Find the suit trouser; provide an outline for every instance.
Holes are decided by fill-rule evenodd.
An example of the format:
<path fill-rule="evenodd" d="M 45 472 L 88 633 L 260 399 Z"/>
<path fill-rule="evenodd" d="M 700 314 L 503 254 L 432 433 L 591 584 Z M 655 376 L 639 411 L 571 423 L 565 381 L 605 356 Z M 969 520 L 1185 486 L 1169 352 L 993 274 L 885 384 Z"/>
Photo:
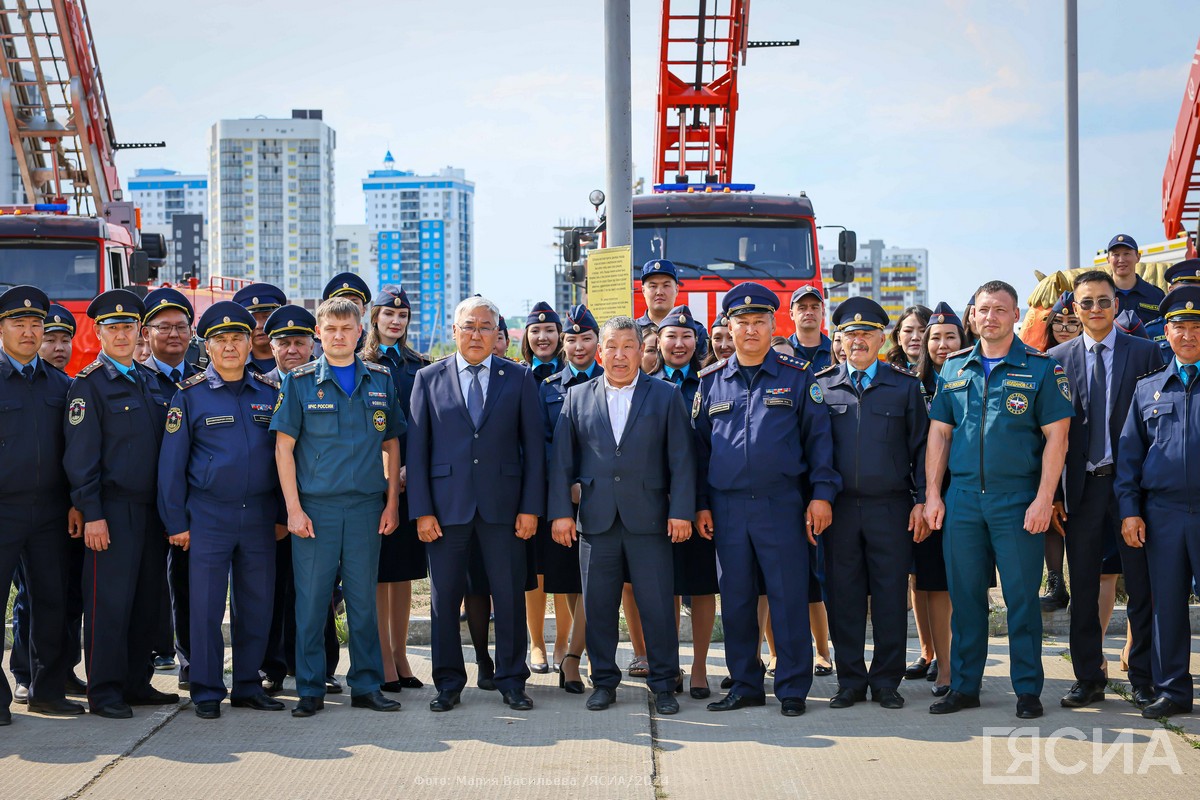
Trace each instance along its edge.
<path fill-rule="evenodd" d="M 525 661 L 528 643 L 525 612 L 525 585 L 527 574 L 527 542 L 515 536 L 513 524 L 495 524 L 484 522 L 478 515 L 466 525 L 442 525 L 442 536 L 426 546 L 431 583 L 433 680 L 438 691 L 461 691 L 466 684 L 466 673 L 462 651 L 459 614 L 465 591 L 471 544 L 476 543 L 486 572 L 493 600 L 496 648 L 495 667 L 495 685 L 501 692 L 523 688 L 530 673 Z"/>
<path fill-rule="evenodd" d="M 1119 548 L 1127 598 L 1127 616 L 1132 639 L 1128 661 L 1128 679 L 1134 687 L 1149 686 L 1153 685 L 1152 664 L 1153 636 L 1154 625 L 1151 580 L 1145 548 L 1132 548 L 1125 544 L 1124 539 L 1118 535 Z"/>
<path fill-rule="evenodd" d="M 1044 556 L 1044 534 L 1031 535 L 1023 528 L 1025 513 L 1037 492 L 985 493 L 959 489 L 952 483 L 947 493 L 943 545 L 952 608 L 951 689 L 970 695 L 979 695 L 987 655 L 989 611 L 988 590 L 994 564 L 998 569 L 1007 610 L 1011 684 L 1017 694 L 1041 695 L 1044 679 L 1041 657 L 1042 620 L 1039 597 Z"/>
<path fill-rule="evenodd" d="M 292 538 L 290 534 L 275 543 L 275 575 L 272 613 L 266 650 L 261 669 L 262 675 L 273 681 L 281 681 L 289 674 L 295 674 L 296 632 L 296 599 L 292 565 Z M 340 644 L 337 637 L 334 608 L 340 600 L 340 581 L 336 581 L 333 597 L 326 614 L 325 631 L 325 654 L 327 675 L 334 675 L 340 659 Z"/>
<path fill-rule="evenodd" d="M 66 673 L 68 677 L 72 675 L 76 665 L 80 663 L 82 656 L 81 638 L 83 609 L 82 590 L 82 570 L 85 546 L 82 537 L 68 539 L 66 546 L 67 569 L 64 656 L 66 660 Z M 23 568 L 18 564 L 12 583 L 16 590 L 12 613 L 12 648 L 10 652 L 9 667 L 16 684 L 28 687 L 31 680 L 31 657 L 29 635 L 31 620 Z"/>
<path fill-rule="evenodd" d="M 757 612 L 760 587 L 758 576 L 761 569 L 767 595 L 778 657 L 774 684 L 776 697 L 805 699 L 811 687 L 813 651 L 808 612 L 808 545 L 804 531 L 804 501 L 799 491 L 786 491 L 769 494 L 712 491 L 714 538 L 720 569 L 719 580 L 726 647 L 726 660 L 735 683 L 731 691 L 746 696 L 763 696 L 765 671 L 760 654 L 761 641 Z"/>
<path fill-rule="evenodd" d="M 680 671 L 678 637 L 674 614 L 674 569 L 672 544 L 665 531 L 665 521 L 660 531 L 652 534 L 633 534 L 625 527 L 618 515 L 609 531 L 595 534 L 583 534 L 580 538 L 580 560 L 585 616 L 587 620 L 586 639 L 594 686 L 616 689 L 621 680 L 621 668 L 615 663 L 619 633 L 619 611 L 626 571 L 629 577 L 643 624 L 649 664 L 648 684 L 653 692 L 674 691 Z"/>
<path fill-rule="evenodd" d="M 86 550 L 83 573 L 85 665 L 88 679 L 88 700 L 92 709 L 119 703 L 150 691 L 151 657 L 161 601 L 162 569 L 168 544 L 154 504 L 105 499 L 102 510 L 109 529 L 110 541 L 107 551 Z"/>
<path fill-rule="evenodd" d="M 910 496 L 873 498 L 839 496 L 833 507 L 833 522 L 819 539 L 824 543 L 825 579 L 831 636 L 835 646 L 838 687 L 856 689 L 896 689 L 904 678 L 907 645 L 907 600 L 909 568 L 912 562 L 912 534 L 907 531 L 907 521 L 913 506 Z M 868 596 L 874 643 L 869 673 L 865 663 L 865 645 Z"/>
<path fill-rule="evenodd" d="M 189 571 L 190 550 L 186 551 L 179 547 L 171 546 L 169 550 L 167 560 L 167 579 L 169 588 L 171 621 L 174 632 L 174 647 L 177 657 L 180 680 L 189 680 L 191 647 L 190 618 Z"/>
<path fill-rule="evenodd" d="M 382 658 L 377 622 L 376 593 L 380 540 L 378 528 L 384 505 L 382 497 L 359 497 L 340 505 L 323 503 L 301 496 L 302 507 L 311 520 L 315 538 L 292 537 L 292 557 L 296 602 L 296 680 L 299 696 L 322 697 L 325 693 L 325 676 L 329 674 L 325 653 L 325 623 L 331 598 L 340 568 L 350 634 L 349 646 L 351 663 L 347 678 L 353 697 L 378 691 L 383 678 Z"/>
<path fill-rule="evenodd" d="M 244 507 L 206 502 L 192 512 L 188 583 L 193 595 L 189 625 L 193 648 L 190 675 L 192 701 L 221 701 L 228 693 L 224 684 L 224 644 L 222 625 L 228 594 L 231 604 L 231 637 L 233 660 L 233 698 L 247 698 L 262 692 L 258 669 L 265 653 L 272 609 L 275 559 L 274 546 L 274 513 L 274 504 L 269 500 L 265 502 L 250 502 Z"/>
<path fill-rule="evenodd" d="M 1070 636 L 1069 641 L 1072 664 L 1076 680 L 1101 684 L 1105 682 L 1103 647 L 1104 633 L 1101 629 L 1098 604 L 1102 563 L 1112 537 L 1118 534 L 1120 522 L 1113 490 L 1114 478 L 1085 475 L 1080 503 L 1068 510 L 1065 540 L 1065 550 L 1071 577 Z"/>
<path fill-rule="evenodd" d="M 1192 575 L 1200 575 L 1200 512 L 1157 506 L 1148 501 L 1145 510 L 1146 533 L 1145 548 L 1153 594 L 1153 642 L 1152 671 L 1155 690 L 1189 711 L 1193 706 L 1194 679 L 1190 671 L 1191 636 L 1188 597 L 1191 591 Z"/>
<path fill-rule="evenodd" d="M 29 609 L 28 640 L 23 649 L 28 653 L 30 677 L 30 700 L 47 702 L 63 699 L 68 666 L 66 649 L 67 545 L 67 501 L 58 504 L 0 504 L 0 585 L 8 587 L 19 564 L 23 568 Z M 0 673 L 0 709 L 7 709 L 13 700 L 7 679 Z"/>

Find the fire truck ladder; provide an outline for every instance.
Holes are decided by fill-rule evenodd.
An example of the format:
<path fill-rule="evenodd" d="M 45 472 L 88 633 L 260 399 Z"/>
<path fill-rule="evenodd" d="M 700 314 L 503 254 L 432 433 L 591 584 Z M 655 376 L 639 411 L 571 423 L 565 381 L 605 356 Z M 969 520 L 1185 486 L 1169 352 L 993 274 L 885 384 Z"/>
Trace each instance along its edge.
<path fill-rule="evenodd" d="M 745 65 L 747 49 L 752 47 L 797 46 L 799 41 L 748 41 L 747 36 L 749 0 L 697 0 L 677 0 L 663 0 L 659 80 L 654 170 L 654 183 L 663 184 L 670 172 L 674 183 L 687 184 L 689 174 L 699 174 L 705 183 L 727 183 L 731 182 L 736 112 L 738 107 L 737 77 L 739 64 Z"/>
<path fill-rule="evenodd" d="M 1195 255 L 1200 223 L 1200 44 L 1193 56 L 1187 85 L 1163 178 L 1163 222 L 1167 239 L 1174 239 L 1185 232 L 1189 235 L 1189 253 Z"/>

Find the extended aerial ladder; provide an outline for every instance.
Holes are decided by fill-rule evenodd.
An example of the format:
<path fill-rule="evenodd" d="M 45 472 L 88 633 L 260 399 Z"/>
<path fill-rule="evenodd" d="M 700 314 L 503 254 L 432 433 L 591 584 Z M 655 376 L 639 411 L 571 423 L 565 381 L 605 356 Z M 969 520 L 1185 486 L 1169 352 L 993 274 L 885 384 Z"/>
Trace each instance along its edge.
<path fill-rule="evenodd" d="M 1163 178 L 1163 222 L 1167 239 L 1172 240 L 1185 233 L 1188 238 L 1188 256 L 1195 256 L 1200 228 L 1200 43 L 1193 55 L 1186 91 L 1177 122 Z"/>

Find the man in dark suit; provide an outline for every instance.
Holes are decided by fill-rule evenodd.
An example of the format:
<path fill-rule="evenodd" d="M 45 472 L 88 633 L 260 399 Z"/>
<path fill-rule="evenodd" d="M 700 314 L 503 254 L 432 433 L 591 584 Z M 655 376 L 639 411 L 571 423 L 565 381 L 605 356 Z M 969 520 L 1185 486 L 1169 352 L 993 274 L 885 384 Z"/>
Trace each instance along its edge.
<path fill-rule="evenodd" d="M 1136 702 L 1142 706 L 1154 701 L 1150 661 L 1152 625 L 1149 576 L 1144 551 L 1125 546 L 1119 534 L 1121 522 L 1113 489 L 1118 442 L 1138 379 L 1162 365 L 1160 349 L 1151 341 L 1121 333 L 1115 326 L 1115 317 L 1120 311 L 1117 288 L 1110 274 L 1099 270 L 1081 273 L 1074 282 L 1076 308 L 1084 328 L 1084 334 L 1049 350 L 1069 381 L 1075 412 L 1070 425 L 1061 503 L 1056 503 L 1054 528 L 1065 537 L 1066 555 L 1070 566 L 1073 597 L 1070 614 L 1070 649 L 1076 681 L 1061 701 L 1063 707 L 1079 707 L 1103 700 L 1106 682 L 1098 608 L 1101 564 L 1114 539 L 1118 540 L 1128 596 L 1128 614 L 1133 640 L 1129 661 L 1129 676 Z"/>
<path fill-rule="evenodd" d="M 417 372 L 411 399 L 412 417 L 408 431 L 408 492 L 410 517 L 417 521 L 419 539 L 426 542 L 432 592 L 432 644 L 433 678 L 438 694 L 430 704 L 431 711 L 450 711 L 458 702 L 466 677 L 460 641 L 459 611 L 464 595 L 471 543 L 481 551 L 493 598 L 496 636 L 495 683 L 509 708 L 528 711 L 533 705 L 523 688 L 530 673 L 525 662 L 527 643 L 525 619 L 526 543 L 535 534 L 537 518 L 545 510 L 545 455 L 544 432 L 536 382 L 529 368 L 492 356 L 500 314 L 494 303 L 475 295 L 461 302 L 455 311 L 456 354 Z"/>
<path fill-rule="evenodd" d="M 588 648 L 596 690 L 586 704 L 590 710 L 603 710 L 615 702 L 621 671 L 615 660 L 618 637 L 618 612 L 626 570 L 630 578 L 646 635 L 650 671 L 648 680 L 659 714 L 676 714 L 680 708 L 673 694 L 679 678 L 678 638 L 673 615 L 673 561 L 671 545 L 689 539 L 695 508 L 695 469 L 693 436 L 682 395 L 670 384 L 638 375 L 643 348 L 640 329 L 631 317 L 620 316 L 607 321 L 601 330 L 600 350 L 607 369 L 601 379 L 570 389 L 554 432 L 548 504 L 553 536 L 558 544 L 569 547 L 582 532 L 580 554 Z M 580 484 L 578 522 L 573 514 L 572 485 Z"/>

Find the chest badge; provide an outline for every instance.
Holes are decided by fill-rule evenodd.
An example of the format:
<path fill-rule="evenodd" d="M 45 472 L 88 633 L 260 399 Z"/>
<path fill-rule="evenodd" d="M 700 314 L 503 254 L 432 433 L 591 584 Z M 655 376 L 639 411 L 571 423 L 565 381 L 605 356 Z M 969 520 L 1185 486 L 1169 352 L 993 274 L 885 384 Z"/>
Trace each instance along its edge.
<path fill-rule="evenodd" d="M 814 402 L 819 404 L 823 403 L 823 394 L 819 385 L 815 383 L 810 385 L 809 392 L 810 397 Z"/>
<path fill-rule="evenodd" d="M 691 413 L 692 419 L 697 419 L 700 413 L 702 404 L 701 392 L 696 392 L 694 396 L 692 409 Z"/>
<path fill-rule="evenodd" d="M 180 430 L 182 419 L 182 412 L 180 408 L 176 407 L 171 407 L 168 413 L 166 421 L 166 432 L 172 434 Z"/>
<path fill-rule="evenodd" d="M 1018 393 L 1014 393 L 1009 395 L 1006 401 L 1006 407 L 1009 412 L 1015 415 L 1019 415 L 1025 413 L 1028 408 L 1028 399 L 1024 394 Z"/>
<path fill-rule="evenodd" d="M 70 424 L 74 426 L 80 424 L 84 418 L 86 410 L 86 403 L 83 399 L 75 398 L 70 404 L 68 418 Z"/>
<path fill-rule="evenodd" d="M 1156 401 L 1160 399 L 1161 393 L 1158 391 L 1156 391 L 1153 396 L 1153 399 Z"/>
<path fill-rule="evenodd" d="M 373 415 L 373 423 L 376 430 L 380 432 L 385 431 L 387 422 L 387 416 L 385 411 L 376 411 Z"/>
<path fill-rule="evenodd" d="M 320 389 L 319 388 L 316 394 L 317 394 L 318 399 L 323 399 L 325 395 L 323 388 Z"/>

